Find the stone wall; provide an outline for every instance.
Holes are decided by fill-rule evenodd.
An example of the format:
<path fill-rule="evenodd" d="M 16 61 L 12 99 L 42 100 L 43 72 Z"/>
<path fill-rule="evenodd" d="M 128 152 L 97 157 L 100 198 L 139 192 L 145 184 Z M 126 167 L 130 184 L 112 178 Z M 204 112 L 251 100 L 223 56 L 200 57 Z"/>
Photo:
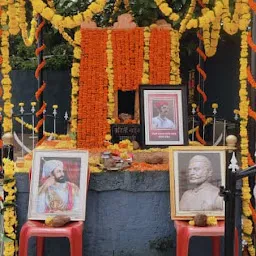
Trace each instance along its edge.
<path fill-rule="evenodd" d="M 168 256 L 175 255 L 175 229 L 170 217 L 169 178 L 168 172 L 114 172 L 112 173 L 106 173 L 92 174 L 91 177 L 87 201 L 86 218 L 83 241 L 83 255 L 90 256 Z M 19 231 L 27 216 L 29 189 L 28 174 L 17 174 L 17 184 L 18 188 L 17 205 L 19 224 Z M 69 242 L 64 238 L 47 238 L 45 246 L 45 255 L 52 256 L 54 255 L 69 256 Z M 209 238 L 191 238 L 190 256 L 204 256 L 211 255 L 211 246 Z M 32 238 L 29 255 L 35 255 L 35 242 Z"/>

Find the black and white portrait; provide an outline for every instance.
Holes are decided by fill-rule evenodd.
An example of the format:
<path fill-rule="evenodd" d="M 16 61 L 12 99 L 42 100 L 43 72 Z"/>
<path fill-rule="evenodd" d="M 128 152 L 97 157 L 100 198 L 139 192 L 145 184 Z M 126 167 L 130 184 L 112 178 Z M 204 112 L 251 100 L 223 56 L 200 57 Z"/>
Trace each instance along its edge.
<path fill-rule="evenodd" d="M 225 177 L 225 170 L 226 166 L 225 161 L 225 151 L 216 151 L 211 147 L 207 147 L 212 150 L 205 150 L 206 147 L 200 147 L 204 151 L 198 150 L 173 150 L 172 160 L 173 184 L 175 189 L 172 188 L 173 198 L 175 201 L 175 206 L 172 201 L 177 214 L 183 216 L 193 216 L 200 213 L 217 216 L 223 216 L 224 212 L 224 203 L 223 198 L 219 196 L 220 186 L 224 185 Z"/>

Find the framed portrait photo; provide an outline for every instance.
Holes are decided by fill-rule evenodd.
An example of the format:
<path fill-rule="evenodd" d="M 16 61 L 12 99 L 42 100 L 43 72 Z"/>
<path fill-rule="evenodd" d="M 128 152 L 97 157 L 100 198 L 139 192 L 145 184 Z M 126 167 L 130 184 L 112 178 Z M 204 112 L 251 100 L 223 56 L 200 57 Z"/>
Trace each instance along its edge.
<path fill-rule="evenodd" d="M 30 190 L 29 200 L 28 219 L 33 220 L 44 220 L 49 216 L 53 216 L 57 215 L 68 216 L 74 221 L 81 220 L 85 220 L 87 189 L 88 165 L 88 151 L 78 150 L 61 150 L 35 150 L 33 157 L 32 172 Z"/>
<path fill-rule="evenodd" d="M 181 85 L 176 86 L 168 85 L 140 85 L 140 112 L 141 134 L 142 139 L 141 143 L 143 148 L 171 146 L 172 145 L 187 145 L 188 141 L 187 120 L 188 119 L 187 112 L 186 88 Z"/>
<path fill-rule="evenodd" d="M 192 147 L 171 147 L 169 155 L 170 190 L 171 210 L 171 215 L 172 219 L 190 219 L 197 214 L 205 214 L 208 216 L 214 216 L 218 219 L 224 219 L 224 198 L 219 196 L 220 186 L 225 186 L 226 158 L 226 148 L 219 146 L 194 146 Z"/>

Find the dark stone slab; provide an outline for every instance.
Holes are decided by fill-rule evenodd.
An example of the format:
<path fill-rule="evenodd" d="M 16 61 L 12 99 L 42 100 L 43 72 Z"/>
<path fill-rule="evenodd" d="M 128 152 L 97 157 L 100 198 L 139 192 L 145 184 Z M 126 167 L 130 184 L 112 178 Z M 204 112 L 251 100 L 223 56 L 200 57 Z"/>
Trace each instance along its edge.
<path fill-rule="evenodd" d="M 83 255 L 91 256 L 175 256 L 176 234 L 173 222 L 170 218 L 169 177 L 168 172 L 160 172 L 117 172 L 92 174 L 87 199 L 86 218 L 83 236 Z M 29 185 L 28 174 L 20 174 L 16 174 L 17 179 L 18 193 L 17 195 L 18 231 L 27 219 L 27 215 L 29 192 Z M 45 255 L 50 256 L 69 256 L 69 243 L 67 239 L 63 238 L 45 238 Z M 192 238 L 190 246 L 190 256 L 204 256 L 211 255 L 211 244 L 209 238 Z M 31 239 L 29 246 L 29 256 L 36 256 L 35 239 Z"/>

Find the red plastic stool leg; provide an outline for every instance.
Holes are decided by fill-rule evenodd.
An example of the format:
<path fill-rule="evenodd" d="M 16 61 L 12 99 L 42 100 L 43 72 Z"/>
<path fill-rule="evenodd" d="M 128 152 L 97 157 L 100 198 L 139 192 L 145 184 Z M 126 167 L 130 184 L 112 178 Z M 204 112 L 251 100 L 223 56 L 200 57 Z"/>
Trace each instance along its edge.
<path fill-rule="evenodd" d="M 239 240 L 238 231 L 239 230 L 235 229 L 235 246 L 234 253 L 235 251 L 235 256 L 238 256 L 239 254 Z"/>
<path fill-rule="evenodd" d="M 82 256 L 82 235 L 78 237 L 76 236 L 77 237 L 71 236 L 73 237 L 69 238 L 70 242 L 70 256 Z"/>
<path fill-rule="evenodd" d="M 219 256 L 220 254 L 220 237 L 218 236 L 213 236 L 212 238 L 211 236 L 212 242 L 212 255 L 215 256 Z"/>
<path fill-rule="evenodd" d="M 185 231 L 185 232 L 181 229 L 182 230 L 177 230 L 176 247 L 176 256 L 188 256 L 189 246 L 189 242 L 190 238 L 189 234 Z"/>
<path fill-rule="evenodd" d="M 23 233 L 26 233 L 21 231 L 19 242 L 19 256 L 27 256 L 28 254 L 28 245 L 29 239 L 30 237 Z"/>
<path fill-rule="evenodd" d="M 37 247 L 36 248 L 37 252 L 37 256 L 43 256 L 44 244 L 44 237 L 37 237 L 37 242 L 36 240 L 37 245 L 36 243 Z"/>

